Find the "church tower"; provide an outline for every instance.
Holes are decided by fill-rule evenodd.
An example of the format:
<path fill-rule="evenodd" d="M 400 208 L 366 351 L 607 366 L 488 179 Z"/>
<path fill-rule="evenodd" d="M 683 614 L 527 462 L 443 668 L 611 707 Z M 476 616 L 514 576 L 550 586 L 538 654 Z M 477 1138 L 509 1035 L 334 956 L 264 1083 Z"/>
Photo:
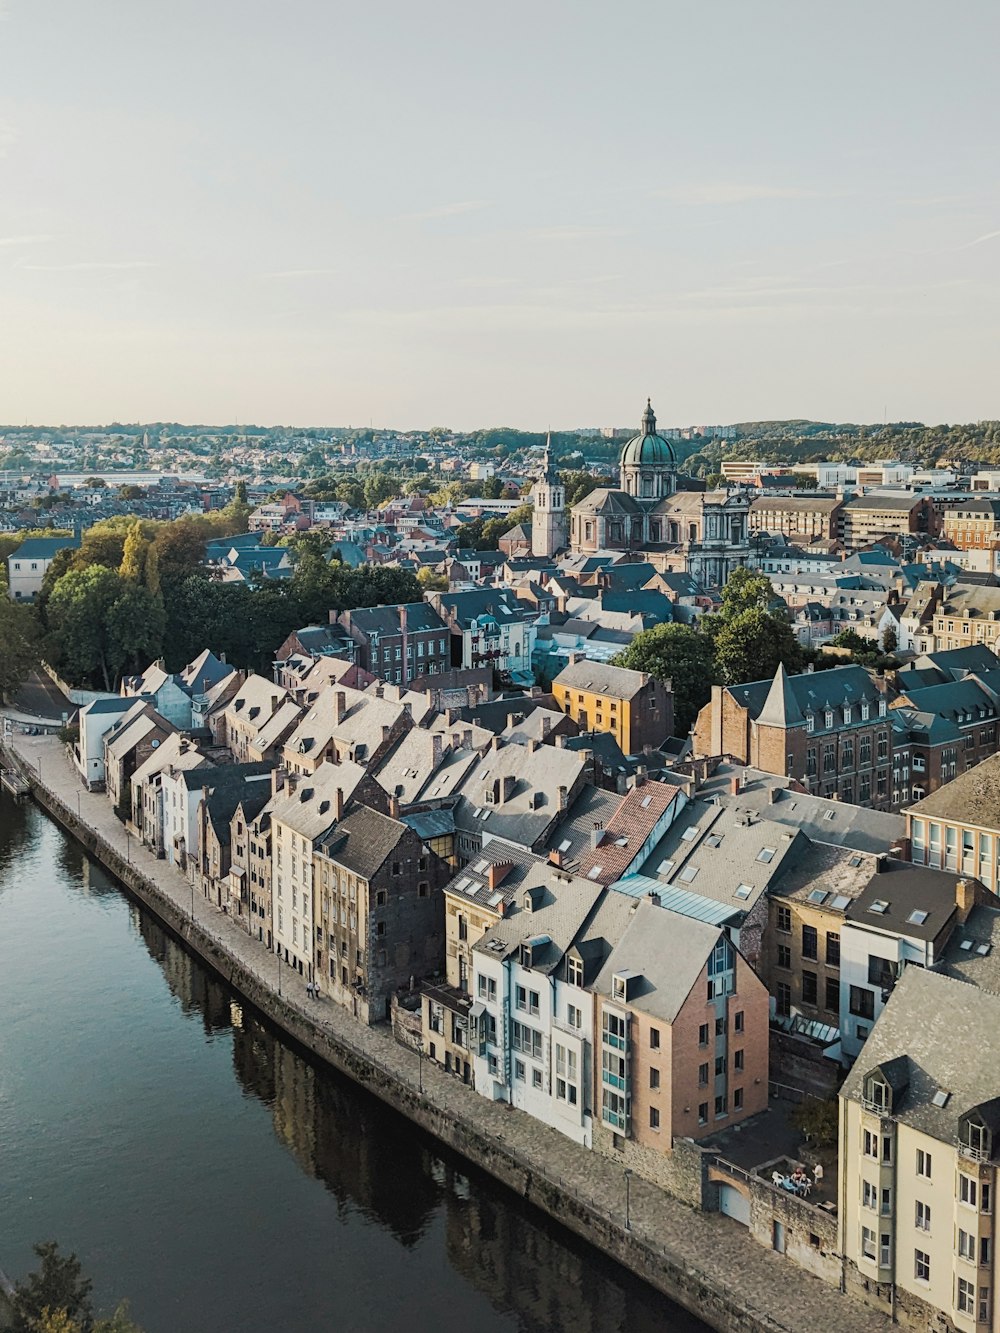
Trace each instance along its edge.
<path fill-rule="evenodd" d="M 625 444 L 620 457 L 620 486 L 633 499 L 656 501 L 671 496 L 676 490 L 676 459 L 671 445 L 656 432 L 656 420 L 651 401 L 647 399 L 647 406 L 643 415 L 640 432 Z"/>
<path fill-rule="evenodd" d="M 551 433 L 548 434 L 545 451 L 543 470 L 532 489 L 533 512 L 531 545 L 533 556 L 550 557 L 566 546 L 565 489 L 551 462 Z"/>

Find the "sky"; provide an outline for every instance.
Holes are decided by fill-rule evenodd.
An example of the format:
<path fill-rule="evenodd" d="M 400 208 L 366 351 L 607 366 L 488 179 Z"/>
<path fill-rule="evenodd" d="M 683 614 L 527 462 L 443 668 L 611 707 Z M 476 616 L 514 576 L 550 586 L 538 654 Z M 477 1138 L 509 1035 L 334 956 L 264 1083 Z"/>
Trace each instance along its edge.
<path fill-rule="evenodd" d="M 155 421 L 469 429 L 498 424 L 534 429 L 636 424 L 649 394 L 663 426 L 796 417 L 838 421 L 968 421 L 1000 417 L 1000 116 L 995 68 L 1000 22 L 997 0 L 843 0 L 835 6 L 794 0 L 509 0 L 501 6 L 461 0 L 0 0 L 0 421 L 14 424 Z"/>

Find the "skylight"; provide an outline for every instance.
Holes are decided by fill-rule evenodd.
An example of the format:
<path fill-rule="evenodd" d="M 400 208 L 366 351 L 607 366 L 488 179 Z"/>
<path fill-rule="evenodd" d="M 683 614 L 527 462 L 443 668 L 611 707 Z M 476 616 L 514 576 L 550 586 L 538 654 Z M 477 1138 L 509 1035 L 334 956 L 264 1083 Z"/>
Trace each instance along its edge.
<path fill-rule="evenodd" d="M 908 914 L 907 922 L 921 927 L 926 921 L 929 914 L 925 911 L 915 909 Z"/>
<path fill-rule="evenodd" d="M 768 847 L 763 847 L 756 857 L 757 862 L 770 863 L 776 853 L 776 849 Z"/>
<path fill-rule="evenodd" d="M 641 808 L 647 808 L 651 803 L 652 799 L 652 795 L 646 795 L 641 802 Z"/>
<path fill-rule="evenodd" d="M 974 942 L 970 939 L 963 939 L 960 944 L 960 948 L 964 951 L 971 951 Z"/>
<path fill-rule="evenodd" d="M 950 1098 L 950 1090 L 941 1088 L 937 1090 L 932 1098 L 932 1104 L 938 1108 L 942 1108 L 946 1106 Z"/>
<path fill-rule="evenodd" d="M 714 848 L 721 846 L 722 836 L 717 834 L 710 834 L 705 840 L 706 846 Z"/>
<path fill-rule="evenodd" d="M 742 900 L 748 899 L 753 890 L 751 886 L 742 883 L 737 886 L 734 896 Z"/>
<path fill-rule="evenodd" d="M 564 839 L 559 845 L 558 850 L 563 853 L 569 850 L 572 844 L 570 839 Z"/>
<path fill-rule="evenodd" d="M 657 869 L 657 873 L 664 876 L 668 876 L 674 867 L 675 861 L 667 859 L 660 863 Z"/>
<path fill-rule="evenodd" d="M 878 914 L 883 914 L 887 912 L 889 904 L 886 900 L 874 900 L 868 910 L 873 913 Z"/>
<path fill-rule="evenodd" d="M 680 880 L 687 883 L 693 882 L 699 872 L 699 867 L 690 865 L 686 865 L 679 875 Z"/>
<path fill-rule="evenodd" d="M 846 895 L 836 895 L 829 905 L 832 911 L 845 911 L 850 902 L 850 898 Z"/>
<path fill-rule="evenodd" d="M 859 856 L 854 856 L 849 859 L 849 867 L 853 868 L 857 868 L 861 866 L 863 861 L 863 858 Z"/>
<path fill-rule="evenodd" d="M 602 865 L 594 865 L 588 873 L 588 878 L 595 880 L 600 876 L 602 869 Z"/>
<path fill-rule="evenodd" d="M 981 956 L 987 956 L 990 952 L 992 947 L 990 943 L 986 942 L 976 946 L 976 953 Z"/>
<path fill-rule="evenodd" d="M 828 891 L 820 889 L 813 889 L 808 895 L 808 901 L 814 904 L 820 905 L 825 902 L 829 895 Z"/>
<path fill-rule="evenodd" d="M 828 821 L 833 820 L 835 813 L 833 810 L 829 810 L 824 813 L 823 818 Z"/>
<path fill-rule="evenodd" d="M 683 840 L 688 841 L 692 841 L 697 838 L 699 831 L 698 827 L 696 825 L 687 827 L 681 835 Z"/>

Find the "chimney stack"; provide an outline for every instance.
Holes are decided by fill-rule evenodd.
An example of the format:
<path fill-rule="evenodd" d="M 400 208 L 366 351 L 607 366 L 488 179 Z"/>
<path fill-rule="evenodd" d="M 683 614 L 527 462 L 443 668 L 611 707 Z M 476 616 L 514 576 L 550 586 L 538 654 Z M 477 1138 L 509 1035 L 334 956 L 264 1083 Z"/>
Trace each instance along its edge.
<path fill-rule="evenodd" d="M 543 739 L 548 737 L 552 728 L 552 718 L 546 714 L 541 718 L 541 729 Z"/>
<path fill-rule="evenodd" d="M 495 891 L 503 881 L 512 868 L 513 862 L 507 861 L 489 865 L 488 872 L 488 886 L 491 892 Z"/>
<path fill-rule="evenodd" d="M 335 817 L 338 822 L 343 818 L 344 798 L 343 789 L 338 786 L 335 792 Z"/>
<path fill-rule="evenodd" d="M 395 795 L 391 795 L 389 798 L 389 816 L 394 819 L 399 819 L 400 805 L 399 798 Z"/>
<path fill-rule="evenodd" d="M 335 691 L 335 721 L 337 726 L 341 725 L 347 712 L 346 692 L 341 690 Z"/>
<path fill-rule="evenodd" d="M 568 787 L 561 785 L 557 787 L 558 805 L 558 809 L 562 814 L 568 809 Z"/>
<path fill-rule="evenodd" d="M 731 795 L 738 795 L 741 789 L 740 778 L 736 775 L 730 777 L 729 787 Z"/>
<path fill-rule="evenodd" d="M 958 880 L 955 887 L 956 903 L 960 923 L 965 923 L 975 903 L 976 895 L 974 882 L 963 878 Z"/>
<path fill-rule="evenodd" d="M 440 766 L 443 756 L 443 748 L 444 738 L 442 734 L 438 732 L 432 734 L 431 738 L 432 742 L 432 763 L 435 769 Z"/>

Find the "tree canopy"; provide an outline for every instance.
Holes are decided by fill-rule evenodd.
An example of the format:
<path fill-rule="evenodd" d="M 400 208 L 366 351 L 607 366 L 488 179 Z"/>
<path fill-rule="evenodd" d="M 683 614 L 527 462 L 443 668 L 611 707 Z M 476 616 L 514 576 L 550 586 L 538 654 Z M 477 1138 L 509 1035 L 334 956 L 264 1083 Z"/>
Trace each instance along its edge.
<path fill-rule="evenodd" d="M 612 659 L 614 665 L 646 672 L 660 679 L 672 681 L 675 734 L 686 735 L 691 728 L 699 710 L 711 698 L 711 685 L 717 681 L 713 644 L 707 635 L 692 627 L 668 622 L 637 635 L 629 647 Z"/>
<path fill-rule="evenodd" d="M 129 1318 L 127 1305 L 123 1303 L 107 1318 L 95 1317 L 91 1301 L 92 1281 L 83 1275 L 81 1263 L 75 1254 L 63 1256 L 55 1242 L 44 1242 L 33 1247 L 41 1263 L 38 1270 L 16 1284 L 9 1333 L 142 1333 L 141 1328 Z"/>

